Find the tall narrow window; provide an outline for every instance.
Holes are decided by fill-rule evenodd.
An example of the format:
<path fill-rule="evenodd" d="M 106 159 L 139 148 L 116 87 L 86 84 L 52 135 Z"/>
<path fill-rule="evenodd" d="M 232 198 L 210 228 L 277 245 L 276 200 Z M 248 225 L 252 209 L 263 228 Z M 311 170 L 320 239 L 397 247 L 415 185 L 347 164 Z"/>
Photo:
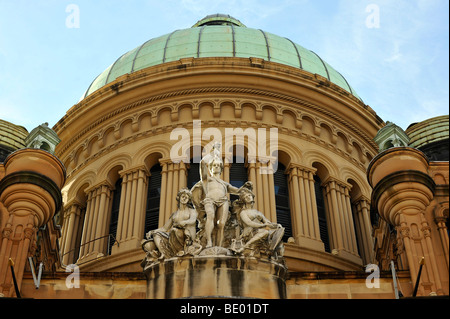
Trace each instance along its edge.
<path fill-rule="evenodd" d="M 191 150 L 190 157 L 190 161 L 187 179 L 187 187 L 190 189 L 198 182 L 200 181 L 200 171 L 199 173 L 200 166 L 200 162 L 202 158 L 201 153 L 202 155 L 202 147 L 199 145 L 194 145 Z"/>
<path fill-rule="evenodd" d="M 150 170 L 150 175 L 148 185 L 147 199 L 145 221 L 145 230 L 144 234 L 151 230 L 158 228 L 159 216 L 160 199 L 161 191 L 161 173 L 162 169 L 160 165 L 156 163 Z"/>
<path fill-rule="evenodd" d="M 278 168 L 273 177 L 274 179 L 275 194 L 276 204 L 276 210 L 277 222 L 282 225 L 285 229 L 285 233 L 282 241 L 287 241 L 288 237 L 292 237 L 292 227 L 290 207 L 289 200 L 289 193 L 288 188 L 287 177 L 285 173 L 286 167 L 282 164 L 278 162 Z M 262 187 L 262 185 L 256 185 L 256 187 Z"/>
<path fill-rule="evenodd" d="M 229 175 L 230 184 L 238 188 L 243 186 L 248 180 L 248 175 L 247 170 L 245 166 L 244 159 L 241 157 L 233 157 L 233 161 L 230 168 Z M 236 195 L 230 195 L 230 198 L 231 202 L 232 202 L 240 197 Z"/>
<path fill-rule="evenodd" d="M 353 222 L 356 239 L 358 255 L 364 258 L 363 254 L 362 256 L 363 248 L 362 242 L 363 240 L 361 231 L 362 229 L 362 225 L 360 225 L 358 218 L 357 208 L 353 203 L 351 204 L 352 216 Z"/>
<path fill-rule="evenodd" d="M 75 226 L 76 228 L 75 246 L 74 247 L 73 258 L 72 263 L 74 263 L 75 264 L 79 257 L 79 254 L 81 245 L 82 235 L 85 217 L 86 211 L 86 207 L 82 207 L 84 208 L 80 208 L 80 212 L 79 216 L 78 225 Z"/>
<path fill-rule="evenodd" d="M 199 170 L 200 164 L 198 163 L 193 163 L 191 160 L 190 167 L 188 173 L 187 182 L 187 186 L 190 190 L 199 180 L 200 182 L 200 175 Z"/>
<path fill-rule="evenodd" d="M 326 252 L 331 252 L 329 240 L 328 228 L 326 214 L 324 195 L 323 189 L 321 185 L 321 179 L 315 174 L 314 179 L 315 193 L 319 224 L 320 236 L 321 239 L 324 244 Z"/>
<path fill-rule="evenodd" d="M 116 182 L 114 188 L 111 209 L 110 216 L 109 235 L 111 235 L 108 239 L 108 253 L 111 254 L 112 246 L 114 245 L 117 231 L 119 211 L 120 207 L 120 203 L 122 186 L 122 178 L 119 178 Z"/>

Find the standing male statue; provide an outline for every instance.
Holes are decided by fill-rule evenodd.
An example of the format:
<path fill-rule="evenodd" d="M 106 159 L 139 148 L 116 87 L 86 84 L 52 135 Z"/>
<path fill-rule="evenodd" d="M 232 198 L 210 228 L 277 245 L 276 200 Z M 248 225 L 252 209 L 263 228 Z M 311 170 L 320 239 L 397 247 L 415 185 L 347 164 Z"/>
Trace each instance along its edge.
<path fill-rule="evenodd" d="M 204 225 L 204 231 L 206 238 L 206 247 L 218 246 L 222 246 L 224 238 L 224 228 L 228 218 L 229 212 L 229 200 L 226 194 L 233 194 L 238 195 L 242 188 L 252 188 L 252 182 L 247 182 L 240 188 L 235 187 L 228 183 L 222 180 L 220 176 L 223 170 L 223 162 L 217 150 L 220 145 L 216 144 L 211 153 L 205 156 L 200 163 L 200 176 L 201 180 L 192 188 L 193 201 L 199 212 L 199 219 L 202 225 L 202 221 L 206 214 L 206 221 Z"/>

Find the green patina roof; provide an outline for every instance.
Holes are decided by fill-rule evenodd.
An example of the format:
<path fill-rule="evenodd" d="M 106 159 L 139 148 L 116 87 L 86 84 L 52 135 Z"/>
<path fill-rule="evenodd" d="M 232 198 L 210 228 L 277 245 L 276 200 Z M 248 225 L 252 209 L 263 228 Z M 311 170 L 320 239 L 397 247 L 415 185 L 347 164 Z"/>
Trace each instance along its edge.
<path fill-rule="evenodd" d="M 26 147 L 25 140 L 28 135 L 28 131 L 24 127 L 16 125 L 6 121 L 0 119 L 0 146 L 2 145 L 10 148 L 15 150 L 20 149 Z"/>
<path fill-rule="evenodd" d="M 449 139 L 449 118 L 448 114 L 443 116 L 439 116 L 417 123 L 412 124 L 407 128 L 405 132 L 409 136 L 410 140 L 410 147 L 418 148 L 434 142 Z"/>
<path fill-rule="evenodd" d="M 217 14 L 208 16 L 196 23 L 192 28 L 179 30 L 156 38 L 151 39 L 140 46 L 124 54 L 94 80 L 82 98 L 87 96 L 122 75 L 134 72 L 148 67 L 189 57 L 199 58 L 208 57 L 241 57 L 245 58 L 254 57 L 298 68 L 324 77 L 359 98 L 343 76 L 313 52 L 297 44 L 286 38 L 258 29 L 248 28 L 238 20 L 228 15 Z"/>

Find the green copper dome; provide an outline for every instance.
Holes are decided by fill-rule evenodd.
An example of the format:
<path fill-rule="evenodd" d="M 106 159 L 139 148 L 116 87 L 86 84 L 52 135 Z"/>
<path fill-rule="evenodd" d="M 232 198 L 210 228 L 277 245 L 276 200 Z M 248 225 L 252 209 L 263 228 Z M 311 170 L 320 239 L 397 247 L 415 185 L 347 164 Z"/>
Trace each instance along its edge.
<path fill-rule="evenodd" d="M 196 58 L 211 57 L 240 57 L 245 58 L 254 57 L 298 68 L 312 73 L 321 75 L 350 93 L 359 98 L 353 89 L 348 83 L 344 77 L 316 54 L 310 51 L 286 38 L 258 29 L 248 28 L 238 20 L 228 15 L 218 14 L 210 15 L 199 21 L 191 28 L 179 30 L 156 38 L 151 39 L 120 57 L 93 81 L 82 99 L 122 75 L 160 64 L 190 57 Z"/>
<path fill-rule="evenodd" d="M 444 115 L 431 118 L 418 123 L 413 123 L 406 129 L 405 133 L 409 136 L 410 140 L 409 147 L 420 148 L 429 144 L 440 141 L 449 139 L 449 115 Z"/>

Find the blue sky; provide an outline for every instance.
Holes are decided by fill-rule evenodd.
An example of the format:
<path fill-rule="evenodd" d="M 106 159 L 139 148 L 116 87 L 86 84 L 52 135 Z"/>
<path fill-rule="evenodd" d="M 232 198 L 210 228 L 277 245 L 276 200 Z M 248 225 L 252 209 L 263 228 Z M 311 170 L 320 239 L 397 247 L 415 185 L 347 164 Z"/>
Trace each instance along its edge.
<path fill-rule="evenodd" d="M 344 76 L 368 106 L 373 108 L 384 121 L 391 121 L 405 129 L 409 124 L 439 115 L 448 114 L 449 100 L 449 0 L 279 0 L 275 1 L 255 0 L 158 0 L 70 0 L 0 0 L 0 118 L 25 127 L 29 130 L 45 122 L 53 126 L 79 99 L 93 80 L 122 54 L 140 45 L 149 39 L 171 32 L 176 29 L 188 28 L 208 14 L 221 13 L 230 14 L 249 27 L 260 29 L 285 37 L 317 53 Z M 79 27 L 71 28 L 74 22 L 73 4 L 79 9 Z"/>

